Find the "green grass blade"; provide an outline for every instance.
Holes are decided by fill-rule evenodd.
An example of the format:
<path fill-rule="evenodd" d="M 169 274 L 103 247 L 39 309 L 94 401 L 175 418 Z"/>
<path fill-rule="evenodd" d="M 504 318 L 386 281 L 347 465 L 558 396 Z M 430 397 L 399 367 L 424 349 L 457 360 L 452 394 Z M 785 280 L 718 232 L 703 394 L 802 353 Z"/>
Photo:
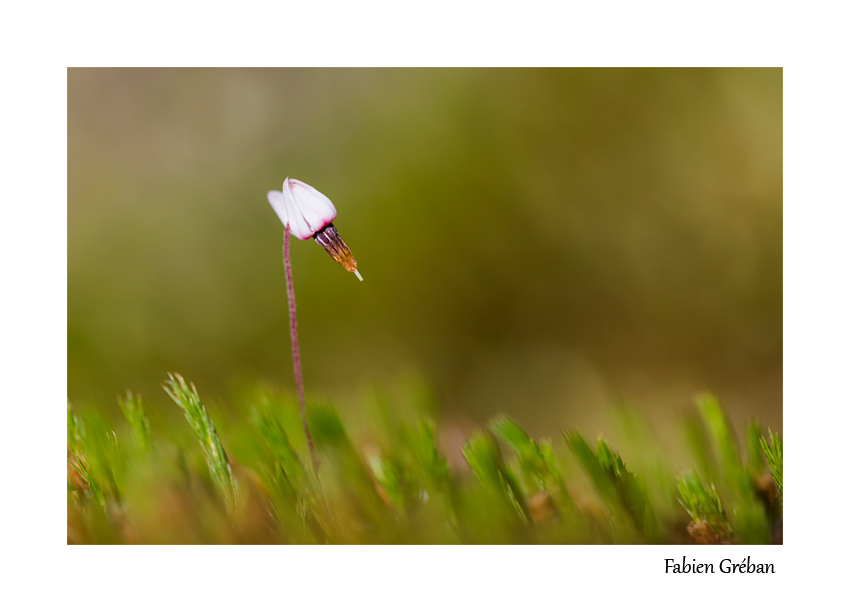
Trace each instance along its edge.
<path fill-rule="evenodd" d="M 142 400 L 140 395 L 133 396 L 131 392 L 127 390 L 124 397 L 119 397 L 118 402 L 123 414 L 130 425 L 136 443 L 139 449 L 142 453 L 146 453 L 150 451 L 152 444 L 152 439 L 149 421 L 143 407 Z"/>
<path fill-rule="evenodd" d="M 713 484 L 705 484 L 697 473 L 692 471 L 687 471 L 679 477 L 677 482 L 679 494 L 679 501 L 690 517 L 692 522 L 689 527 L 689 531 L 699 543 L 731 543 L 734 538 L 734 533 L 722 503 Z"/>
<path fill-rule="evenodd" d="M 781 437 L 770 431 L 768 440 L 763 437 L 760 440 L 760 444 L 768 463 L 769 469 L 776 486 L 781 501 L 783 497 L 783 442 Z"/>
<path fill-rule="evenodd" d="M 166 392 L 182 410 L 184 415 L 191 426 L 201 446 L 214 483 L 222 495 L 229 510 L 235 512 L 237 503 L 237 489 L 230 464 L 213 422 L 202 403 L 194 384 L 187 384 L 181 375 L 168 373 L 168 379 L 162 384 Z"/>
<path fill-rule="evenodd" d="M 470 437 L 464 445 L 463 452 L 477 478 L 489 491 L 501 493 L 502 497 L 517 513 L 522 520 L 527 520 L 529 515 L 524 496 L 515 475 L 505 466 L 498 443 L 494 437 L 488 432 L 477 432 Z"/>

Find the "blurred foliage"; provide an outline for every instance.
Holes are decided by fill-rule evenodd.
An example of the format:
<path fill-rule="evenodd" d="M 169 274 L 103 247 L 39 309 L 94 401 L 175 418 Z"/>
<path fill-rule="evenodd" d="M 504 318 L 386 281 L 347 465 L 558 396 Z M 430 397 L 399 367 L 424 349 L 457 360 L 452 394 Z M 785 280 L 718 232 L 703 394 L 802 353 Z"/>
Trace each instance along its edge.
<path fill-rule="evenodd" d="M 646 543 L 656 543 L 660 541 L 659 527 L 653 508 L 648 499 L 642 478 L 628 470 L 619 454 L 611 449 L 607 442 L 600 436 L 595 453 L 579 433 L 572 431 L 566 435 L 568 445 L 590 478 L 599 495 L 604 501 L 615 520 L 621 514 L 631 521 L 631 525 Z"/>
<path fill-rule="evenodd" d="M 741 479 L 751 466 L 736 454 L 722 452 L 736 433 L 724 426 L 725 413 L 714 398 L 700 397 L 701 424 L 718 459 L 712 475 L 703 472 L 694 454 L 680 469 L 652 438 L 634 437 L 652 442 L 625 459 L 600 435 L 595 449 L 574 429 L 557 441 L 533 438 L 519 423 L 503 415 L 491 421 L 486 429 L 465 432 L 461 445 L 464 462 L 452 463 L 452 437 L 442 436 L 452 423 L 437 423 L 422 398 L 412 394 L 393 408 L 404 418 L 370 420 L 365 431 L 353 436 L 332 405 L 311 404 L 307 414 L 320 462 L 319 481 L 305 467 L 309 454 L 293 397 L 258 387 L 244 391 L 233 407 L 204 403 L 196 387 L 175 373 L 163 385 L 173 401 L 167 422 L 151 426 L 148 444 L 139 444 L 139 423 L 147 419 L 138 396 L 124 413 L 125 422 L 104 420 L 101 408 L 68 406 L 68 543 L 776 543 L 782 540 L 782 511 L 776 490 L 764 491 L 763 482 L 772 480 L 763 460 L 761 470 Z M 775 464 L 776 439 L 764 446 L 768 464 Z M 227 413 L 251 413 L 250 421 L 230 421 Z M 629 420 L 646 432 L 642 418 L 631 413 Z M 645 473 L 628 466 L 653 465 Z M 126 404 L 132 394 L 118 399 Z"/>
<path fill-rule="evenodd" d="M 147 452 L 151 446 L 151 439 L 150 424 L 143 407 L 142 400 L 140 395 L 133 396 L 131 392 L 127 391 L 124 398 L 119 398 L 118 402 L 126 420 L 128 421 L 134 434 L 135 442 L 139 447 L 142 452 Z"/>
<path fill-rule="evenodd" d="M 678 484 L 681 504 L 685 508 L 692 520 L 690 532 L 698 542 L 703 544 L 724 543 L 729 544 L 734 535 L 724 509 L 713 484 L 706 485 L 696 472 L 687 472 L 679 478 Z"/>
<path fill-rule="evenodd" d="M 114 406 L 111 398 L 128 386 L 150 396 L 163 371 L 181 370 L 217 398 L 244 380 L 290 381 L 281 226 L 264 197 L 291 175 L 327 193 L 340 211 L 335 224 L 359 263 L 366 282 L 358 283 L 312 242 L 292 245 L 306 391 L 350 414 L 370 386 L 385 387 L 411 370 L 432 381 L 444 412 L 483 420 L 502 412 L 521 415 L 530 432 L 548 432 L 566 425 L 599 428 L 598 414 L 625 395 L 664 422 L 698 388 L 711 388 L 727 399 L 730 419 L 739 426 L 745 413 L 781 431 L 782 299 L 782 72 L 778 69 L 202 69 L 69 69 L 68 80 L 68 391 L 72 401 Z M 409 492 L 389 481 L 403 477 L 398 458 L 382 465 L 387 486 L 402 500 Z M 545 465 L 529 446 L 524 459 L 542 477 Z"/>
<path fill-rule="evenodd" d="M 783 493 L 783 443 L 781 437 L 775 435 L 770 431 L 769 438 L 760 438 L 761 447 L 765 454 L 770 468 L 770 472 L 778 492 L 780 502 L 782 501 Z"/>

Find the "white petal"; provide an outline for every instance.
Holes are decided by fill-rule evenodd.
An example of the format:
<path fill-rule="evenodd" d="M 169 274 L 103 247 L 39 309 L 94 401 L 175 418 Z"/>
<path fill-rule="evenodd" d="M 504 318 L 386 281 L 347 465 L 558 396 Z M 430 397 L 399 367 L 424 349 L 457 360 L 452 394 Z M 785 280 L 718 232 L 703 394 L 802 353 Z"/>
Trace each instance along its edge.
<path fill-rule="evenodd" d="M 284 194 L 280 191 L 271 190 L 267 194 L 267 198 L 269 203 L 285 227 L 287 222 L 287 217 Z"/>
<path fill-rule="evenodd" d="M 300 181 L 287 178 L 283 187 L 284 194 L 291 196 L 290 200 L 300 214 L 307 226 L 311 230 L 310 235 L 314 234 L 333 221 L 338 214 L 331 200 L 312 187 Z M 290 214 L 290 223 L 293 224 L 292 215 Z"/>
<path fill-rule="evenodd" d="M 286 209 L 286 213 L 292 235 L 301 240 L 309 240 L 315 233 L 305 219 L 302 209 L 296 201 L 286 181 L 283 190 L 283 196 Z"/>

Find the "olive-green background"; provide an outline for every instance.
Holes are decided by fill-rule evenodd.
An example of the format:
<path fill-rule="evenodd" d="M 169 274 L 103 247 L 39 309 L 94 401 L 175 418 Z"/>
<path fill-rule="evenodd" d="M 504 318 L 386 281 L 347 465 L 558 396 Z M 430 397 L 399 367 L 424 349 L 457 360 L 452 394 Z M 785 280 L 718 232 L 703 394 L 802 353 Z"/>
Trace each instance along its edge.
<path fill-rule="evenodd" d="M 177 371 L 199 385 L 202 395 L 226 400 L 234 385 L 258 380 L 293 389 L 281 252 L 283 228 L 264 197 L 290 175 L 329 195 L 339 211 L 335 224 L 357 259 L 365 281 L 361 284 L 314 243 L 293 240 L 292 251 L 307 396 L 354 410 L 377 389 L 400 387 L 414 380 L 431 387 L 444 417 L 471 423 L 505 411 L 538 434 L 568 425 L 597 427 L 607 407 L 628 401 L 662 424 L 688 407 L 695 391 L 715 391 L 738 424 L 755 417 L 776 429 L 782 426 L 782 75 L 781 69 L 272 69 L 70 69 L 68 75 L 68 391 L 70 400 L 115 405 L 115 395 L 129 387 L 155 402 L 167 400 L 158 386 L 167 371 Z"/>

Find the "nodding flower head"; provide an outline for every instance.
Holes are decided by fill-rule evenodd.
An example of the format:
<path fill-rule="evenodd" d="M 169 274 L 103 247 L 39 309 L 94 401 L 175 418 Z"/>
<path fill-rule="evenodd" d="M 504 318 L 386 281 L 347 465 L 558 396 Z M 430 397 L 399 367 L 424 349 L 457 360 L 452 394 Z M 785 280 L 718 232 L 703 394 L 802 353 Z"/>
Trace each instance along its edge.
<path fill-rule="evenodd" d="M 339 235 L 332 222 L 337 217 L 337 211 L 330 199 L 312 187 L 298 180 L 288 178 L 284 181 L 282 191 L 269 191 L 267 197 L 270 204 L 284 225 L 289 227 L 291 233 L 301 240 L 315 239 L 331 256 L 347 270 L 354 273 L 362 282 L 362 278 L 357 270 L 357 264 L 353 257 L 349 248 Z"/>

